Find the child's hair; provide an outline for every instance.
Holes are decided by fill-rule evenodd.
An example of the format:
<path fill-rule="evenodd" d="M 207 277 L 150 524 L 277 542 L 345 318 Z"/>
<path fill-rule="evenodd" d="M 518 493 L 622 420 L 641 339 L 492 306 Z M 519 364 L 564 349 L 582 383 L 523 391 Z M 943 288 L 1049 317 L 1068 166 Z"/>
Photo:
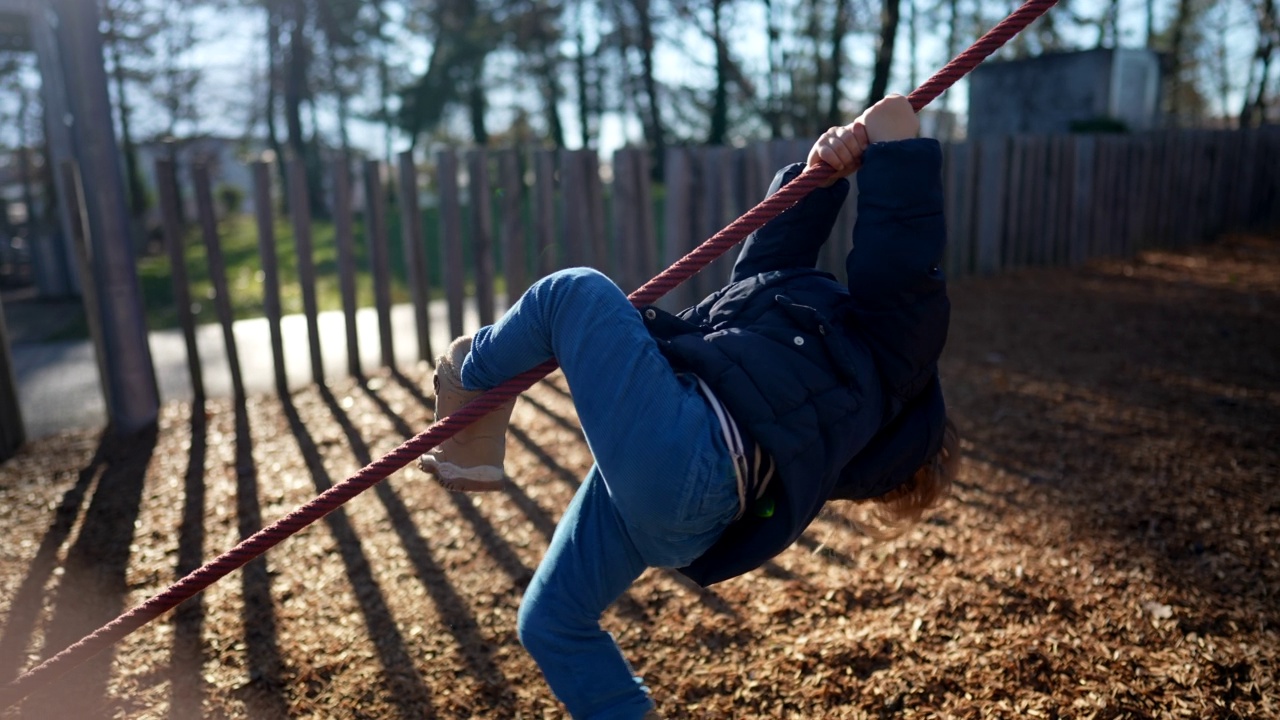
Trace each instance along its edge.
<path fill-rule="evenodd" d="M 854 522 L 861 531 L 878 540 L 889 540 L 900 535 L 919 521 L 925 511 L 937 506 L 947 495 L 960 465 L 959 433 L 952 420 L 946 419 L 942 444 L 937 453 L 914 472 L 904 484 L 885 494 L 857 503 L 863 507 L 863 517 Z"/>

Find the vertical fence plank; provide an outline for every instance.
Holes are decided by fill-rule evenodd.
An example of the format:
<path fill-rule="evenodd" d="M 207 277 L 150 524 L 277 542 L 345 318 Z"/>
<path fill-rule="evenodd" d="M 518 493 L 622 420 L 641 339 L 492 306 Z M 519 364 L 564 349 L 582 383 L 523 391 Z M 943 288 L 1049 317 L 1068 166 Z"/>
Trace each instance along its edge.
<path fill-rule="evenodd" d="M 470 204 L 470 243 L 473 255 L 476 301 L 480 325 L 486 327 L 495 321 L 495 303 L 492 207 L 487 150 L 474 149 L 467 152 Z"/>
<path fill-rule="evenodd" d="M 80 282 L 84 312 L 94 349 L 100 384 L 106 406 L 110 410 L 116 407 L 112 394 L 114 384 L 108 381 L 109 375 L 105 356 L 106 348 L 99 305 L 100 301 L 99 285 L 89 260 L 89 251 L 92 241 L 80 168 L 72 161 L 64 161 L 61 166 L 61 180 L 72 234 L 71 242 L 77 274 Z"/>
<path fill-rule="evenodd" d="M 988 275 L 999 271 L 1001 263 L 1000 250 L 1004 234 L 1004 219 L 1003 210 L 1006 192 L 1006 162 L 1008 155 L 1006 138 L 988 138 L 977 143 L 978 171 L 978 197 L 976 225 L 977 231 L 974 265 L 979 274 Z"/>
<path fill-rule="evenodd" d="M 513 149 L 507 149 L 498 154 L 499 185 L 501 193 L 501 208 L 500 240 L 506 289 L 506 305 L 510 308 L 529 286 L 529 276 L 527 268 L 526 236 L 523 210 L 524 196 L 524 186 L 519 153 Z"/>
<path fill-rule="evenodd" d="M 1073 173 L 1071 160 L 1074 156 L 1074 136 L 1062 135 L 1051 139 L 1046 164 L 1046 179 L 1045 216 L 1040 228 L 1042 235 L 1040 242 L 1042 263 L 1047 266 L 1055 266 L 1064 262 L 1067 239 L 1074 233 Z"/>
<path fill-rule="evenodd" d="M 1134 167 L 1131 182 L 1132 195 L 1128 215 L 1127 231 L 1129 238 L 1129 246 L 1135 253 L 1145 248 L 1147 241 L 1147 225 L 1149 214 L 1149 188 L 1151 180 L 1152 160 L 1149 137 L 1144 134 L 1132 137 L 1133 151 L 1131 158 Z"/>
<path fill-rule="evenodd" d="M 303 303 L 303 308 L 308 334 L 310 361 L 313 382 L 323 384 L 324 380 L 323 360 L 318 325 L 318 313 L 312 237 L 311 232 L 311 214 L 307 192 L 306 168 L 303 159 L 293 158 L 288 164 L 290 207 L 298 267 L 298 277 Z"/>
<path fill-rule="evenodd" d="M 557 251 L 560 245 L 557 238 L 555 201 L 557 184 L 554 151 L 544 150 L 535 153 L 535 172 L 534 195 L 537 259 L 536 268 L 539 276 L 546 276 L 560 267 L 560 259 Z"/>
<path fill-rule="evenodd" d="M 1047 205 L 1049 190 L 1047 179 L 1047 168 L 1050 145 L 1049 139 L 1044 136 L 1033 136 L 1029 141 L 1025 175 L 1026 186 L 1023 190 L 1022 214 L 1022 224 L 1025 241 L 1024 254 L 1021 260 L 1026 265 L 1040 265 L 1044 263 L 1043 244 L 1046 228 L 1042 226 L 1047 220 Z"/>
<path fill-rule="evenodd" d="M 382 366 L 395 369 L 394 342 L 391 319 L 391 281 L 389 240 L 386 218 L 386 205 L 382 179 L 382 165 L 380 161 L 371 159 L 365 161 L 363 174 L 365 194 L 365 232 L 370 260 Z"/>
<path fill-rule="evenodd" d="M 0 462 L 10 459 L 25 442 L 25 429 L 21 414 L 16 378 L 6 322 L 4 317 L 3 304 L 0 302 Z"/>
<path fill-rule="evenodd" d="M 616 279 L 617 273 L 616 262 L 606 235 L 606 222 L 603 184 L 600 171 L 600 158 L 594 149 L 583 149 L 579 154 L 582 167 L 584 195 L 582 199 L 585 210 L 584 218 L 587 243 L 591 265 L 597 269 Z"/>
<path fill-rule="evenodd" d="M 1002 267 L 1012 269 L 1023 266 L 1022 249 L 1024 240 L 1021 219 L 1022 202 L 1026 192 L 1025 162 L 1027 142 L 1026 136 L 1014 136 L 1008 141 L 1007 169 L 1006 174 L 1008 186 L 1005 203 L 1005 233 L 1002 251 Z"/>
<path fill-rule="evenodd" d="M 700 230 L 695 233 L 693 241 L 695 247 L 723 228 L 730 221 L 729 208 L 731 202 L 726 193 L 732 189 L 728 182 L 729 173 L 726 165 L 731 157 L 728 148 L 717 146 L 702 148 L 698 159 L 699 202 L 700 206 L 698 217 L 701 221 Z M 717 290 L 727 283 L 740 248 L 737 244 L 712 262 L 694 278 L 700 281 L 696 284 L 698 300 Z"/>
<path fill-rule="evenodd" d="M 447 299 L 450 337 L 456 338 L 464 335 L 464 275 L 461 232 L 461 211 L 457 177 L 458 163 L 455 152 L 445 149 L 437 154 L 437 183 L 439 198 L 441 237 L 441 264 Z"/>
<path fill-rule="evenodd" d="M 641 270 L 636 279 L 636 287 L 640 286 L 660 270 L 660 257 L 657 239 L 655 211 L 652 190 L 652 158 L 647 149 L 635 150 L 636 207 L 636 225 L 638 232 L 638 258 Z"/>
<path fill-rule="evenodd" d="M 1269 215 L 1265 220 L 1266 226 L 1272 230 L 1280 228 L 1280 168 L 1280 127 L 1272 125 L 1263 128 L 1266 138 L 1267 155 L 1254 171 L 1264 174 L 1265 180 L 1266 195 L 1262 202 L 1262 207 L 1269 208 Z"/>
<path fill-rule="evenodd" d="M 223 335 L 234 397 L 237 402 L 243 402 L 246 396 L 234 329 L 234 317 L 230 301 L 225 264 L 214 211 L 208 167 L 202 163 L 192 167 L 197 209 L 203 239 L 206 249 L 210 280 L 215 293 L 214 304 Z"/>
<path fill-rule="evenodd" d="M 1092 220 L 1096 217 L 1094 205 L 1097 199 L 1094 192 L 1094 187 L 1096 160 L 1096 138 L 1084 135 L 1074 137 L 1074 151 L 1071 158 L 1073 168 L 1072 197 L 1073 231 L 1067 239 L 1066 252 L 1062 259 L 1068 266 L 1075 266 L 1084 261 L 1094 231 Z"/>
<path fill-rule="evenodd" d="M 970 220 L 975 190 L 972 180 L 972 142 L 967 142 L 949 143 L 946 156 L 944 205 L 946 216 L 948 243 L 946 259 L 946 271 L 949 277 L 957 279 L 968 275 L 971 271 L 967 263 L 968 251 L 972 236 Z"/>
<path fill-rule="evenodd" d="M 1096 213 L 1097 218 L 1095 244 L 1092 252 L 1087 255 L 1084 260 L 1113 254 L 1116 240 L 1113 234 L 1114 218 L 1119 211 L 1118 202 L 1118 187 L 1120 183 L 1120 169 L 1118 165 L 1116 137 L 1103 135 L 1098 138 L 1099 161 L 1095 169 L 1095 196 L 1097 200 L 1094 205 L 1101 211 Z"/>
<path fill-rule="evenodd" d="M 176 189 L 178 180 L 174 163 L 167 158 L 160 158 L 155 163 L 163 236 L 170 264 L 170 273 L 175 305 L 187 354 L 187 363 L 195 404 L 200 407 L 206 398 L 202 370 L 195 333 L 195 322 L 191 312 L 192 303 L 185 256 L 185 246 L 180 219 L 179 202 Z"/>
<path fill-rule="evenodd" d="M 287 396 L 289 387 L 285 363 L 281 323 L 282 315 L 276 241 L 274 229 L 273 204 L 271 188 L 271 165 L 264 162 L 255 162 L 252 167 L 257 229 L 257 238 L 261 268 L 263 272 L 263 299 L 273 356 L 273 363 L 277 392 L 282 397 Z"/>
<path fill-rule="evenodd" d="M 561 229 L 560 236 L 561 258 L 561 267 L 580 267 L 588 264 L 586 231 L 587 219 L 585 181 L 583 167 L 577 151 L 563 149 L 558 152 L 558 163 L 560 171 L 561 203 Z"/>
<path fill-rule="evenodd" d="M 418 347 L 418 360 L 434 362 L 430 336 L 430 312 L 431 290 L 418 188 L 417 172 L 412 151 L 404 151 L 398 154 L 398 193 L 401 222 L 401 237 L 406 266 L 406 275 L 414 311 L 414 324 Z"/>
<path fill-rule="evenodd" d="M 348 373 L 354 377 L 362 376 L 362 371 L 356 318 L 357 306 L 355 277 L 356 273 L 351 188 L 350 158 L 343 154 L 332 163 L 333 178 L 335 243 L 337 252 L 337 267 L 345 327 L 346 349 Z"/>
<path fill-rule="evenodd" d="M 1208 183 L 1209 203 L 1211 210 L 1210 224 L 1219 234 L 1228 228 L 1227 213 L 1228 190 L 1230 183 L 1230 173 L 1224 172 L 1224 168 L 1229 167 L 1231 146 L 1229 140 L 1232 133 L 1228 131 L 1214 131 L 1209 134 L 1210 167 L 1207 172 L 1206 182 Z"/>
<path fill-rule="evenodd" d="M 644 244 L 652 241 L 650 224 L 650 238 L 644 239 L 644 217 L 650 215 L 651 210 L 641 198 L 639 170 L 646 151 L 624 148 L 615 152 L 613 159 L 614 238 L 619 260 L 618 280 L 623 290 L 629 292 L 640 286 L 647 278 L 652 269 L 646 261 Z"/>
<path fill-rule="evenodd" d="M 618 273 L 615 279 L 624 292 L 630 292 L 638 286 L 640 273 L 638 259 L 638 230 L 635 224 L 637 209 L 635 186 L 634 150 L 622 148 L 614 152 L 612 160 L 613 239 L 618 259 Z"/>
<path fill-rule="evenodd" d="M 1256 129 L 1251 128 L 1240 131 L 1242 135 L 1241 164 L 1235 200 L 1236 204 L 1237 226 L 1246 227 L 1253 225 L 1256 219 L 1253 192 L 1255 181 L 1261 169 L 1257 162 L 1259 155 L 1259 138 L 1261 133 Z"/>
<path fill-rule="evenodd" d="M 672 147 L 666 150 L 664 165 L 665 172 L 666 202 L 664 215 L 665 237 L 664 264 L 669 266 L 693 248 L 692 218 L 693 206 L 691 197 L 693 186 L 691 163 L 688 153 L 684 148 Z M 687 282 L 668 293 L 662 300 L 662 307 L 673 310 L 685 308 L 696 302 L 695 292 L 690 283 Z"/>

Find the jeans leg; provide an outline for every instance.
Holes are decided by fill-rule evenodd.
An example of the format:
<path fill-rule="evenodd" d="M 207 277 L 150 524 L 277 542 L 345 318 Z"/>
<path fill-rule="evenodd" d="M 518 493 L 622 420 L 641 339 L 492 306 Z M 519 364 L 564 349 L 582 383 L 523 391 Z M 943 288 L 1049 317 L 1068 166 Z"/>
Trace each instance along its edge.
<path fill-rule="evenodd" d="M 549 548 L 525 594 L 520 607 L 518 630 L 521 642 L 539 666 L 552 690 L 576 720 L 633 720 L 644 715 L 652 705 L 647 692 L 610 635 L 599 626 L 600 615 L 646 568 L 608 494 L 598 467 L 593 467 L 560 521 Z"/>
<path fill-rule="evenodd" d="M 608 491 L 647 563 L 656 566 L 680 566 L 694 559 L 712 543 L 737 511 L 736 483 L 732 463 L 714 417 L 691 377 L 677 375 L 647 330 L 639 314 L 615 283 L 595 270 L 579 268 L 557 272 L 535 283 L 498 322 L 477 332 L 471 350 L 462 367 L 462 382 L 470 389 L 488 389 L 555 356 L 570 385 L 581 424 Z"/>

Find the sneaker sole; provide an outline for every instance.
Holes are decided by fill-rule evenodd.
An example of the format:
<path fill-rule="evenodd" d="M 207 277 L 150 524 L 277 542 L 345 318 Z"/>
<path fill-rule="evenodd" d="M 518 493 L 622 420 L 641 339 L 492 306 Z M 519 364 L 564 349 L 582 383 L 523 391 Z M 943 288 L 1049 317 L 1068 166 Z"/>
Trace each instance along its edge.
<path fill-rule="evenodd" d="M 490 492 L 499 490 L 503 487 L 504 473 L 502 468 L 491 466 L 464 467 L 448 462 L 440 462 L 432 454 L 424 454 L 419 459 L 418 464 L 419 468 L 431 475 L 437 483 L 451 491 L 474 492 Z"/>

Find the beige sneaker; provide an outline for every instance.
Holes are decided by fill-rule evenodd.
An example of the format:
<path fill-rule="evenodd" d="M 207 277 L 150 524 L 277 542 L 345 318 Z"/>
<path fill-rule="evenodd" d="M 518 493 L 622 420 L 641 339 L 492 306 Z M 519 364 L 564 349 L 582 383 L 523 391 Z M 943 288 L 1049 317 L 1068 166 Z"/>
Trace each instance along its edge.
<path fill-rule="evenodd" d="M 506 433 L 515 402 L 514 397 L 419 458 L 419 467 L 430 474 L 443 486 L 450 490 L 476 492 L 500 490 L 503 481 Z M 468 391 L 463 388 L 460 377 L 461 365 L 470 349 L 472 340 L 469 335 L 454 340 L 444 355 L 438 359 L 434 380 L 436 399 L 435 416 L 437 420 L 443 419 L 483 393 L 480 391 Z"/>

